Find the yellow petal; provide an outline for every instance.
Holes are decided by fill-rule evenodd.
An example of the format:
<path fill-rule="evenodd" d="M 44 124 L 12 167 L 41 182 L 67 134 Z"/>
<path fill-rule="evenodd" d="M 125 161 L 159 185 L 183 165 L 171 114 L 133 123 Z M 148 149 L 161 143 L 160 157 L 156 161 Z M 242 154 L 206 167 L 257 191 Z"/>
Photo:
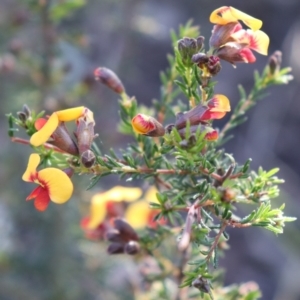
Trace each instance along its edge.
<path fill-rule="evenodd" d="M 216 94 L 210 101 L 214 102 L 214 107 L 210 109 L 210 112 L 227 112 L 231 110 L 230 106 L 230 102 L 228 98 L 224 95 L 220 94 Z"/>
<path fill-rule="evenodd" d="M 49 118 L 43 127 L 38 131 L 32 135 L 30 139 L 30 143 L 34 146 L 39 146 L 45 143 L 50 137 L 56 129 L 59 124 L 59 122 L 58 115 L 55 113 L 53 113 Z"/>
<path fill-rule="evenodd" d="M 128 187 L 120 186 L 116 186 L 102 194 L 104 198 L 108 201 L 121 202 L 121 201 L 130 202 L 135 201 L 140 198 L 142 194 L 142 190 L 139 188 Z"/>
<path fill-rule="evenodd" d="M 139 201 L 130 205 L 129 205 L 125 213 L 125 218 L 132 227 L 136 229 L 144 228 L 148 224 L 149 214 L 151 210 L 148 203 L 145 201 Z"/>
<path fill-rule="evenodd" d="M 253 37 L 250 43 L 250 48 L 263 55 L 267 55 L 268 53 L 268 49 L 270 40 L 267 34 L 262 31 L 258 30 L 254 32 L 252 37 Z"/>
<path fill-rule="evenodd" d="M 157 188 L 154 186 L 153 186 L 149 188 L 146 192 L 143 198 L 147 201 L 150 202 L 158 203 L 158 201 L 156 195 L 158 192 Z"/>
<path fill-rule="evenodd" d="M 238 21 L 236 17 L 232 14 L 230 7 L 226 6 L 223 6 L 213 11 L 210 16 L 210 22 L 214 24 L 223 25 L 225 25 L 231 22 L 236 22 Z"/>
<path fill-rule="evenodd" d="M 57 113 L 58 120 L 61 121 L 66 122 L 76 120 L 83 115 L 84 111 L 85 111 L 85 107 L 83 106 L 79 106 L 81 107 L 77 107 L 63 110 L 55 112 L 56 115 Z"/>
<path fill-rule="evenodd" d="M 107 199 L 106 201 L 105 197 L 102 197 L 102 193 L 98 193 L 93 196 L 91 200 L 90 213 L 89 221 L 87 225 L 87 228 L 90 229 L 94 229 L 98 227 L 104 220 L 106 215 L 106 205 Z"/>
<path fill-rule="evenodd" d="M 42 186 L 46 185 L 48 189 L 50 199 L 54 202 L 60 204 L 64 203 L 70 199 L 72 195 L 73 191 L 73 186 L 72 182 L 66 173 L 59 169 L 55 168 L 46 168 L 38 172 L 38 177 L 39 181 Z"/>
<path fill-rule="evenodd" d="M 31 174 L 36 172 L 36 168 L 37 168 L 40 162 L 40 158 L 39 154 L 35 153 L 30 155 L 26 171 L 25 172 L 22 177 L 23 180 L 27 182 L 32 182 L 31 175 Z"/>
<path fill-rule="evenodd" d="M 230 7 L 230 10 L 233 16 L 240 20 L 246 25 L 250 28 L 255 31 L 261 28 L 263 23 L 262 22 L 262 21 L 251 16 L 239 10 L 232 7 Z"/>
<path fill-rule="evenodd" d="M 238 20 L 240 20 L 249 27 L 253 30 L 257 30 L 261 28 L 262 24 L 262 21 L 251 16 L 239 10 L 229 6 L 223 6 L 213 11 L 210 16 L 210 21 L 211 23 L 221 25 L 225 25 L 231 22 L 238 22 Z"/>

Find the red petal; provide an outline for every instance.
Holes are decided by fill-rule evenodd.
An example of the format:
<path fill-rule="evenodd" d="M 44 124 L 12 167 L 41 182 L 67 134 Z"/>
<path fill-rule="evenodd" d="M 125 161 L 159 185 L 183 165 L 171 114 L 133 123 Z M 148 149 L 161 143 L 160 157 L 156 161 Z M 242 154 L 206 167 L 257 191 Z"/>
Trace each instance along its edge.
<path fill-rule="evenodd" d="M 49 194 L 47 190 L 41 187 L 37 196 L 36 197 L 35 202 L 34 200 L 34 205 L 37 210 L 42 211 L 46 210 L 47 206 L 48 207 L 50 200 Z"/>
<path fill-rule="evenodd" d="M 252 52 L 249 48 L 244 48 L 239 51 L 239 53 L 241 58 L 247 63 L 252 63 L 256 61 L 256 59 Z"/>
<path fill-rule="evenodd" d="M 48 120 L 44 118 L 40 118 L 36 120 L 34 124 L 36 130 L 40 130 L 45 124 L 47 121 Z"/>
<path fill-rule="evenodd" d="M 212 130 L 214 131 L 209 132 L 205 135 L 205 139 L 209 141 L 214 141 L 218 139 L 218 132 L 216 130 Z"/>
<path fill-rule="evenodd" d="M 40 188 L 41 190 L 42 188 L 43 187 L 39 186 L 37 187 L 27 196 L 26 201 L 31 200 L 37 197 L 40 192 Z"/>
<path fill-rule="evenodd" d="M 201 120 L 206 121 L 204 120 L 220 119 L 224 117 L 226 113 L 227 112 L 213 112 L 208 109 L 203 115 L 201 119 Z"/>

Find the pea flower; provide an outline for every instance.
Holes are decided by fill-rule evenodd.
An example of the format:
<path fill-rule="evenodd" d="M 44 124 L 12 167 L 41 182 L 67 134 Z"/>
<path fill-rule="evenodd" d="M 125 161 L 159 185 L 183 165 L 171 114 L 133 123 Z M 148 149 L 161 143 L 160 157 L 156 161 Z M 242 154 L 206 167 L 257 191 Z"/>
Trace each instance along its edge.
<path fill-rule="evenodd" d="M 30 143 L 34 146 L 39 146 L 45 143 L 57 129 L 62 122 L 74 121 L 79 119 L 79 118 L 83 117 L 89 120 L 94 124 L 95 124 L 93 117 L 93 113 L 87 108 L 83 106 L 57 111 L 52 114 L 41 128 L 35 133 L 31 136 Z"/>
<path fill-rule="evenodd" d="M 263 55 L 267 55 L 267 53 L 269 42 L 269 37 L 264 32 L 259 30 L 262 25 L 262 21 L 244 13 L 230 6 L 223 6 L 213 11 L 210 17 L 210 22 L 216 24 L 213 29 L 211 37 L 209 42 L 214 55 L 233 64 L 237 62 L 253 63 L 256 59 L 251 50 L 253 50 Z M 251 29 L 244 30 L 239 20 L 240 20 Z"/>
<path fill-rule="evenodd" d="M 38 187 L 34 189 L 26 199 L 27 200 L 35 199 L 34 204 L 36 209 L 40 211 L 44 211 L 48 206 L 50 200 L 55 203 L 60 204 L 64 203 L 69 200 L 72 194 L 73 190 L 73 185 L 70 179 L 66 173 L 59 169 L 50 167 L 39 171 L 36 170 L 40 162 L 40 156 L 36 153 L 30 155 L 27 168 L 25 172 L 22 177 L 24 181 L 38 184 Z"/>
<path fill-rule="evenodd" d="M 230 111 L 230 103 L 228 98 L 224 95 L 220 94 L 216 94 L 210 99 L 206 103 L 206 105 L 199 104 L 186 113 L 178 113 L 176 116 L 176 121 L 175 126 L 177 130 L 179 130 L 186 127 L 188 121 L 191 126 L 201 124 L 206 124 L 210 120 L 216 119 L 220 119 L 224 117 L 226 113 Z"/>
<path fill-rule="evenodd" d="M 150 116 L 142 114 L 138 114 L 133 118 L 131 122 L 133 128 L 136 133 L 148 136 L 155 137 L 163 136 L 165 134 L 165 130 L 162 124 L 160 123 L 154 118 Z"/>
<path fill-rule="evenodd" d="M 92 197 L 91 202 L 89 221 L 86 225 L 86 229 L 93 229 L 97 228 L 100 224 L 104 222 L 107 216 L 114 217 L 121 216 L 123 212 L 120 207 L 116 204 L 123 202 L 130 202 L 135 201 L 141 197 L 143 191 L 139 188 L 119 186 L 116 186 L 111 189 L 105 192 L 96 194 Z"/>

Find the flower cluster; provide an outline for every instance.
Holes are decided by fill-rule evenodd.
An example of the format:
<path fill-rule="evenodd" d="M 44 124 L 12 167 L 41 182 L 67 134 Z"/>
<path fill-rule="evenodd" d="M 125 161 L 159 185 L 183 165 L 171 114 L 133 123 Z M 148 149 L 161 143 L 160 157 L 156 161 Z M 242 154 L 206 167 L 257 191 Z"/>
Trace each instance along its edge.
<path fill-rule="evenodd" d="M 30 137 L 30 145 L 37 147 L 46 143 L 51 144 L 56 147 L 61 151 L 75 156 L 79 156 L 83 166 L 89 168 L 95 163 L 95 156 L 90 149 L 94 138 L 94 127 L 95 123 L 93 117 L 93 113 L 87 108 L 83 106 L 54 112 L 49 118 L 39 118 L 34 121 L 34 125 L 36 132 Z M 29 159 L 28 165 L 23 177 L 24 181 L 36 183 L 40 185 L 26 198 L 29 200 L 35 198 L 35 206 L 38 210 L 42 211 L 46 209 L 50 200 L 56 203 L 63 203 L 70 199 L 73 189 L 73 185 L 68 175 L 62 170 L 55 168 L 46 168 L 40 171 L 35 171 L 40 162 L 40 156 L 37 154 L 32 154 Z M 70 135 L 65 125 L 69 121 L 76 121 L 75 141 Z"/>
<path fill-rule="evenodd" d="M 197 39 L 186 37 L 178 41 L 178 52 L 180 53 L 182 64 L 191 69 L 191 64 L 195 63 L 201 70 L 202 87 L 207 87 L 209 82 L 210 78 L 218 74 L 221 69 L 220 58 L 233 64 L 238 62 L 253 63 L 256 59 L 251 50 L 267 56 L 269 41 L 269 37 L 263 32 L 259 30 L 262 25 L 262 21 L 252 17 L 232 7 L 224 6 L 213 11 L 210 17 L 210 21 L 215 24 L 209 41 L 210 49 L 207 53 L 201 52 L 203 48 L 204 37 L 200 36 Z M 202 99 L 201 103 L 193 106 L 190 111 L 183 113 L 181 112 L 177 114 L 175 124 L 168 125 L 166 128 L 153 117 L 142 114 L 137 114 L 132 120 L 132 127 L 136 133 L 153 137 L 161 137 L 175 127 L 183 138 L 186 134 L 186 126 L 189 121 L 191 135 L 197 131 L 204 132 L 206 141 L 215 141 L 218 137 L 218 132 L 214 129 L 208 126 L 209 121 L 222 118 L 226 113 L 230 111 L 230 104 L 228 98 L 223 95 L 214 95 L 210 100 Z M 251 29 L 244 30 L 239 20 L 240 20 Z"/>
<path fill-rule="evenodd" d="M 148 189 L 142 199 L 141 197 L 143 192 L 140 188 L 136 187 L 115 186 L 109 190 L 95 194 L 91 199 L 90 212 L 89 216 L 82 218 L 81 225 L 85 232 L 87 237 L 93 239 L 100 239 L 105 237 L 107 230 L 111 228 L 111 223 L 114 218 L 123 218 L 135 229 L 141 229 L 146 227 L 155 228 L 158 224 L 162 224 L 166 221 L 163 218 L 156 222 L 154 218 L 158 211 L 150 208 L 150 202 L 156 203 L 157 201 L 156 195 L 157 191 L 154 187 Z"/>
<path fill-rule="evenodd" d="M 215 95 L 204 104 L 199 104 L 187 112 L 183 113 L 178 113 L 176 116 L 176 120 L 175 124 L 170 124 L 165 128 L 153 117 L 142 114 L 136 115 L 132 120 L 132 126 L 135 132 L 144 135 L 154 137 L 164 136 L 165 132 L 171 133 L 170 132 L 173 128 L 177 129 L 179 134 L 184 138 L 186 134 L 187 125 L 189 122 L 190 128 L 190 133 L 193 134 L 198 131 L 205 133 L 204 138 L 208 141 L 215 141 L 218 137 L 218 132 L 214 129 L 208 126 L 208 122 L 215 119 L 220 119 L 224 117 L 226 113 L 230 111 L 230 104 L 229 100 L 226 96 L 219 94 Z"/>
<path fill-rule="evenodd" d="M 210 21 L 214 24 L 216 24 L 213 29 L 209 43 L 214 55 L 233 64 L 237 62 L 253 63 L 256 59 L 251 50 L 253 50 L 263 55 L 267 55 L 267 53 L 269 42 L 269 37 L 264 32 L 259 30 L 262 25 L 262 21 L 252 17 L 232 7 L 223 6 L 213 11 L 210 17 Z M 251 29 L 244 30 L 239 21 L 240 20 Z"/>
<path fill-rule="evenodd" d="M 153 187 L 149 188 L 141 199 L 143 191 L 137 187 L 115 186 L 109 190 L 95 194 L 91 200 L 90 211 L 90 215 L 81 219 L 81 226 L 85 233 L 86 238 L 93 240 L 107 240 L 111 243 L 108 248 L 108 253 L 113 254 L 122 253 L 135 254 L 139 251 L 138 236 L 135 230 L 139 230 L 146 227 L 154 229 L 159 225 L 166 224 L 166 219 L 162 217 L 158 220 L 155 220 L 155 216 L 160 212 L 156 209 L 150 209 L 150 202 L 154 203 L 158 203 L 156 196 L 157 190 Z"/>

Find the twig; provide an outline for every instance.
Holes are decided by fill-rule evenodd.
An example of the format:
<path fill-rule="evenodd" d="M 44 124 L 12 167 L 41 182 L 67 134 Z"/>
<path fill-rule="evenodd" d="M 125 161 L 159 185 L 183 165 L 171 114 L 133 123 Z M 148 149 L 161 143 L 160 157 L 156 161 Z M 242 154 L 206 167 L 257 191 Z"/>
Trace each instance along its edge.
<path fill-rule="evenodd" d="M 67 154 L 68 154 L 68 153 L 55 146 L 48 143 L 46 143 L 42 145 L 47 149 L 52 150 L 56 152 Z M 27 145 L 31 145 L 29 140 L 27 140 L 17 137 L 12 137 L 11 140 L 13 142 L 22 144 Z"/>
<path fill-rule="evenodd" d="M 185 267 L 187 262 L 189 259 L 189 250 L 187 249 L 183 251 L 182 250 L 180 260 L 178 265 L 177 272 L 176 280 L 178 285 L 180 285 L 181 284 L 184 277 L 185 276 L 183 272 L 184 268 Z M 188 288 L 186 287 L 184 288 L 178 288 L 176 298 L 176 300 L 181 300 L 188 299 L 188 294 L 187 296 L 188 290 Z"/>
<path fill-rule="evenodd" d="M 223 222 L 223 223 L 220 229 L 219 230 L 218 234 L 217 234 L 213 243 L 211 247 L 207 256 L 206 257 L 206 261 L 208 262 L 212 256 L 213 253 L 215 248 L 216 248 L 220 238 L 222 234 L 225 230 L 227 226 L 227 222 Z"/>

